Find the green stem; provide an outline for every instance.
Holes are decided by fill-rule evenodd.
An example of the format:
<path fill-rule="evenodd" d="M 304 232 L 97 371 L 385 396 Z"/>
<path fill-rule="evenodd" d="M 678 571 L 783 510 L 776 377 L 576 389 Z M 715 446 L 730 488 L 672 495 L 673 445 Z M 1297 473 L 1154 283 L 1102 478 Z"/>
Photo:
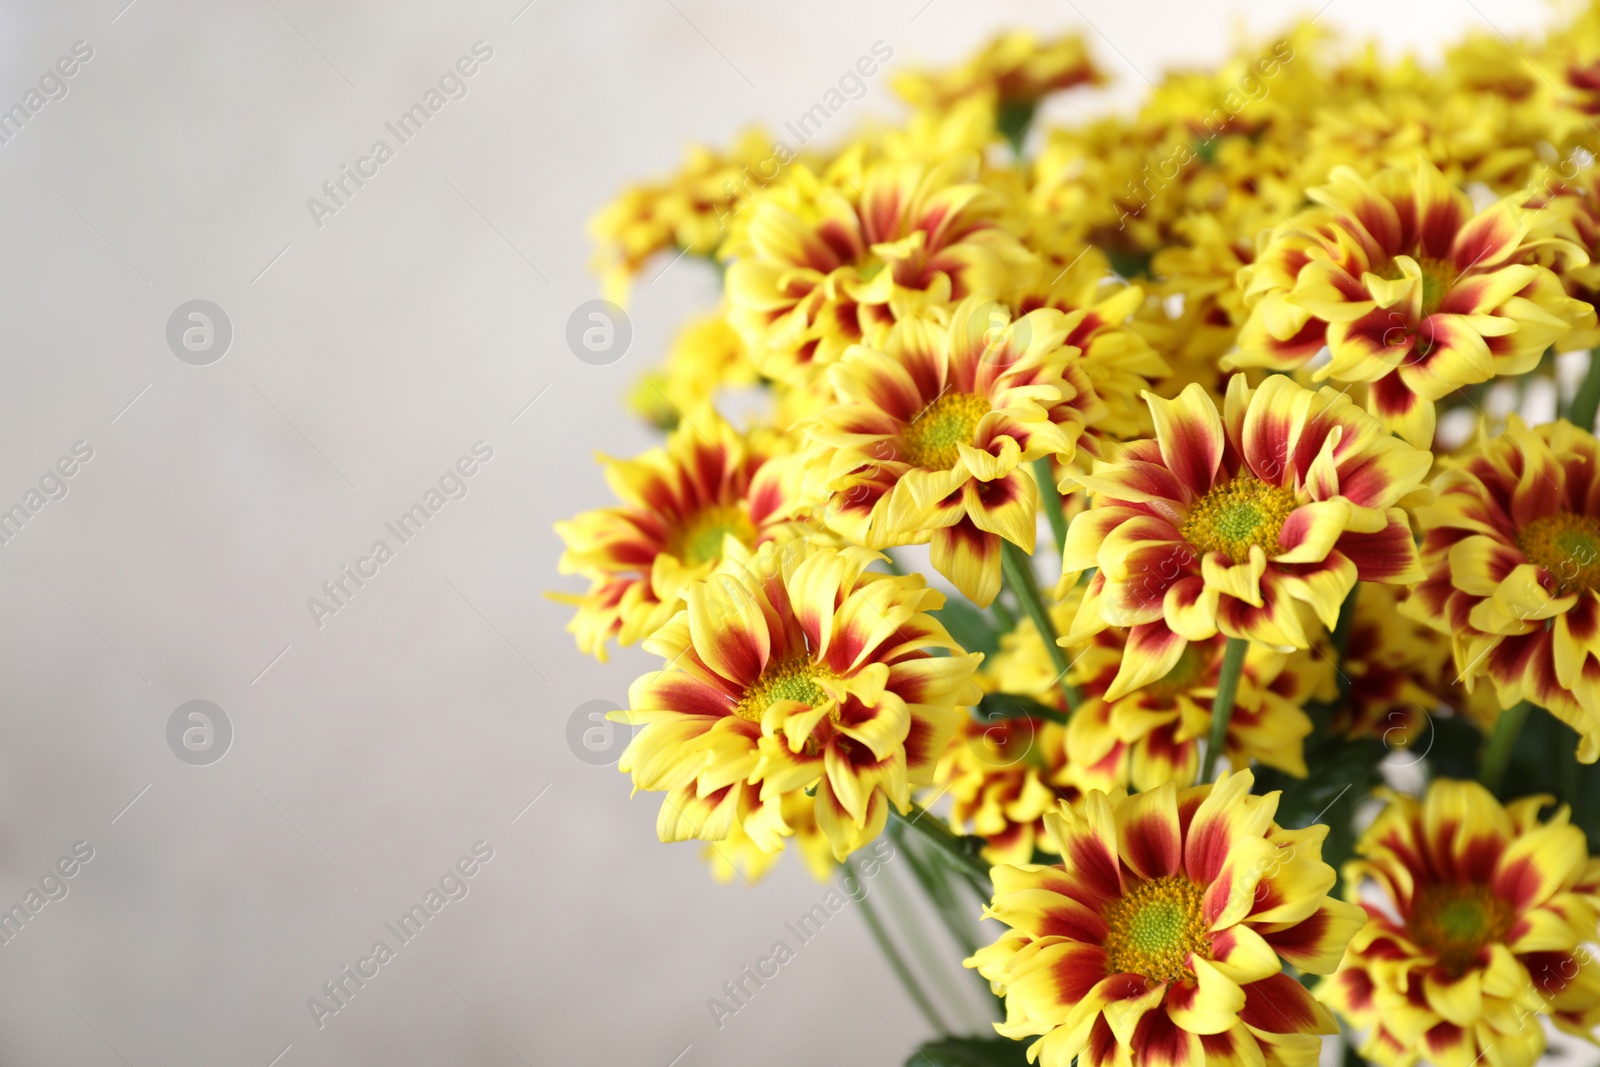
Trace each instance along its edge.
<path fill-rule="evenodd" d="M 1503 782 L 1517 738 L 1534 705 L 1528 701 L 1523 701 L 1510 709 L 1502 712 L 1496 722 L 1482 759 L 1479 777 L 1480 782 L 1492 792 L 1498 792 Z"/>
<path fill-rule="evenodd" d="M 1600 409 L 1600 346 L 1590 352 L 1588 369 L 1584 378 L 1568 406 L 1565 417 L 1575 425 L 1589 432 L 1595 431 L 1597 409 Z"/>
<path fill-rule="evenodd" d="M 949 1035 L 952 1031 L 942 1018 L 891 939 L 870 898 L 858 869 L 847 857 L 842 864 L 849 872 L 861 894 L 857 899 L 863 916 L 875 941 L 913 1001 L 932 1027 L 941 1035 Z"/>
<path fill-rule="evenodd" d="M 1008 632 L 1016 627 L 1016 617 L 1009 607 L 1003 603 L 1002 599 L 998 595 L 991 605 L 991 610 L 1000 624 L 1003 631 Z"/>
<path fill-rule="evenodd" d="M 1034 461 L 1035 479 L 1038 483 L 1039 507 L 1044 511 L 1052 533 L 1058 555 L 1063 555 L 1066 537 L 1067 523 L 1063 508 L 1063 501 L 1055 481 L 1051 457 L 1046 456 Z"/>
<path fill-rule="evenodd" d="M 1357 599 L 1360 586 L 1358 581 L 1352 587 L 1341 606 L 1332 638 L 1334 648 L 1337 680 L 1341 704 L 1348 699 L 1351 684 L 1345 670 L 1349 641 L 1356 613 Z"/>
<path fill-rule="evenodd" d="M 915 830 L 956 862 L 957 868 L 970 880 L 974 878 L 979 880 L 975 888 L 990 882 L 990 865 L 974 852 L 938 818 L 916 804 L 912 804 L 908 813 L 903 815 L 891 804 L 890 812 L 906 826 Z M 985 893 L 985 898 L 993 894 Z"/>
<path fill-rule="evenodd" d="M 1002 540 L 1002 569 L 1005 582 L 1038 631 L 1055 668 L 1069 708 L 1076 711 L 1080 699 L 1075 686 L 1067 680 L 1071 665 L 1065 649 L 1057 643 L 1059 635 L 1041 595 L 1029 556 L 1010 541 Z"/>
<path fill-rule="evenodd" d="M 1228 637 L 1219 674 L 1218 688 L 1213 701 L 1211 726 L 1200 778 L 1201 783 L 1213 781 L 1217 760 L 1224 748 L 1244 661 L 1250 642 L 1247 638 Z"/>
<path fill-rule="evenodd" d="M 896 821 L 889 825 L 889 834 L 904 855 L 917 880 L 940 914 L 952 938 L 966 957 L 971 955 L 978 949 L 978 941 L 967 924 L 949 884 L 944 877 L 945 868 L 920 855 L 907 836 L 904 823 Z"/>
<path fill-rule="evenodd" d="M 885 868 L 877 882 L 887 895 L 887 911 L 899 919 L 899 929 L 911 946 L 911 950 L 923 975 L 929 975 L 943 1001 L 953 1012 L 964 1028 L 974 1024 L 972 1002 L 954 982 L 948 958 L 941 956 L 937 945 L 911 898 L 901 884 L 896 873 Z M 980 1027 L 987 1020 L 975 1020 Z"/>

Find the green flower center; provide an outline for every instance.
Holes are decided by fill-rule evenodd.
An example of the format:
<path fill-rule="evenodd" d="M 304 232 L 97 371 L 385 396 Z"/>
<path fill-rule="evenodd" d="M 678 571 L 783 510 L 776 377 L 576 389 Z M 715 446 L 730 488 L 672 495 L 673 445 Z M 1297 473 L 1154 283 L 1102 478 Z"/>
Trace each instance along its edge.
<path fill-rule="evenodd" d="M 1437 312 L 1454 283 L 1456 277 L 1453 265 L 1443 261 L 1425 259 L 1420 262 L 1422 291 L 1421 314 L 1424 318 Z"/>
<path fill-rule="evenodd" d="M 1453 974 L 1460 975 L 1477 964 L 1481 952 L 1485 946 L 1504 939 L 1513 923 L 1513 910 L 1510 902 L 1495 895 L 1489 886 L 1478 884 L 1462 885 L 1449 884 L 1430 886 L 1419 892 L 1413 904 L 1407 930 L 1419 944 L 1437 953 L 1442 965 Z"/>
<path fill-rule="evenodd" d="M 820 677 L 836 677 L 831 671 L 803 656 L 780 664 L 770 664 L 736 707 L 734 714 L 759 724 L 764 713 L 772 704 L 782 701 L 794 701 L 814 708 L 830 699 L 828 694 L 816 680 Z M 836 720 L 838 714 L 836 708 L 829 717 Z"/>
<path fill-rule="evenodd" d="M 1600 519 L 1567 512 L 1529 521 L 1516 535 L 1516 543 L 1528 561 L 1544 569 L 1554 581 L 1553 595 L 1561 596 L 1584 590 L 1600 592 Z"/>
<path fill-rule="evenodd" d="M 1104 945 L 1107 955 L 1107 974 L 1133 973 L 1159 981 L 1170 981 L 1193 974 L 1188 964 L 1191 954 L 1210 959 L 1211 941 L 1202 915 L 1203 889 L 1183 875 L 1171 875 L 1137 884 L 1106 910 L 1107 933 Z"/>
<path fill-rule="evenodd" d="M 1214 488 L 1196 503 L 1180 527 L 1180 533 L 1191 545 L 1203 552 L 1220 551 L 1237 563 L 1247 560 L 1251 546 L 1261 546 L 1269 558 L 1279 554 L 1278 536 L 1286 519 L 1299 503 L 1293 491 L 1265 483 L 1249 475 L 1242 475 Z"/>
<path fill-rule="evenodd" d="M 901 458 L 912 466 L 930 470 L 950 470 L 959 458 L 959 445 L 972 443 L 979 422 L 991 409 L 987 397 L 969 393 L 949 393 L 940 397 L 926 408 L 902 430 L 900 441 Z"/>
<path fill-rule="evenodd" d="M 708 507 L 694 516 L 679 530 L 669 546 L 674 554 L 692 566 L 717 561 L 722 557 L 725 535 L 731 534 L 747 547 L 753 545 L 758 531 L 743 509 L 735 505 Z"/>

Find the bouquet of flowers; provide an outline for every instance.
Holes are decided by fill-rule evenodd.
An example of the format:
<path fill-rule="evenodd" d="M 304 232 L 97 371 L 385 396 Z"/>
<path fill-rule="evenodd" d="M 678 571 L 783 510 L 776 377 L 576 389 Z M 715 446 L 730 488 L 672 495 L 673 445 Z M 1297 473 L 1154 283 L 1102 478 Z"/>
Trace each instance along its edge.
<path fill-rule="evenodd" d="M 637 728 L 619 764 L 637 790 L 660 793 L 660 840 L 702 842 L 715 875 L 757 882 L 792 844 L 817 878 L 857 883 L 887 837 L 927 898 L 897 921 L 939 920 L 982 986 L 863 900 L 868 924 L 936 1032 L 914 1062 L 1098 1067 L 1314 1064 L 1324 1036 L 1345 1030 L 1351 1063 L 1528 1066 L 1545 1052 L 1551 1026 L 1591 1039 L 1600 1020 L 1600 773 L 1600 325 L 1600 4 L 1541 40 L 1474 35 L 1433 66 L 1344 45 L 1309 22 L 1214 69 L 1168 74 L 1133 115 L 1048 123 L 1048 97 L 1106 81 L 1081 39 L 1005 34 L 956 69 L 897 74 L 905 121 L 867 124 L 832 151 L 751 131 L 727 151 L 697 147 L 677 175 L 630 188 L 596 218 L 597 266 L 614 301 L 652 258 L 690 254 L 721 273 L 721 303 L 696 317 L 631 396 L 667 440 L 639 458 L 602 461 L 620 503 L 561 523 L 577 646 L 603 660 L 612 641 L 660 656 L 614 717 Z M 721 414 L 730 395 L 763 394 L 765 416 L 741 429 Z M 961 996 L 991 1013 L 981 1026 L 946 1021 Z"/>

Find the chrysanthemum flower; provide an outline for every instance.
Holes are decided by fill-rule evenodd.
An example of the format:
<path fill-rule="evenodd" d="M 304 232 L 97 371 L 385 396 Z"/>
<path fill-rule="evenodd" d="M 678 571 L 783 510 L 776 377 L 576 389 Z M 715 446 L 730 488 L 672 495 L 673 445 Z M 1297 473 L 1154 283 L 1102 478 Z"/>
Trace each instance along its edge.
<path fill-rule="evenodd" d="M 1030 283 L 1021 286 L 1011 301 L 1020 316 L 1042 308 L 1052 308 L 1066 315 L 1064 344 L 1080 350 L 1080 363 L 1107 411 L 1085 429 L 1091 434 L 1127 438 L 1149 432 L 1147 411 L 1139 399 L 1141 392 L 1169 373 L 1171 369 L 1133 324 L 1133 318 L 1144 302 L 1143 289 L 1114 280 L 1104 254 L 1092 248 L 1078 248 L 1067 263 L 1057 263 L 1054 256 L 1043 257 Z"/>
<path fill-rule="evenodd" d="M 1106 84 L 1107 78 L 1093 63 L 1080 36 L 1073 34 L 1042 42 L 1029 30 L 1017 30 L 998 35 L 958 67 L 937 72 L 915 71 L 898 74 L 893 81 L 894 90 L 913 107 L 938 114 L 978 100 L 992 116 L 993 128 L 1007 137 L 1018 149 L 1040 102 L 1050 94 L 1077 86 Z"/>
<path fill-rule="evenodd" d="M 911 786 L 926 784 L 963 712 L 980 694 L 971 677 L 982 655 L 964 653 L 932 615 L 945 601 L 918 576 L 897 577 L 865 570 L 880 555 L 858 547 L 835 549 L 795 540 L 764 545 L 747 563 L 728 562 L 709 579 L 684 589 L 686 608 L 653 634 L 643 647 L 667 659 L 667 668 L 640 677 L 629 690 L 630 709 L 615 717 L 641 727 L 618 764 L 633 775 L 634 788 L 666 792 L 657 827 L 661 840 L 725 839 L 737 821 L 759 849 L 776 852 L 789 831 L 780 806 L 797 793 L 812 797 L 814 818 L 840 860 L 881 832 L 891 803 L 907 811 Z"/>
<path fill-rule="evenodd" d="M 1365 583 L 1357 592 L 1355 612 L 1340 667 L 1348 682 L 1346 699 L 1336 701 L 1330 726 L 1332 731 L 1353 738 L 1380 738 L 1389 749 L 1416 748 L 1420 756 L 1431 744 L 1429 716 L 1466 696 L 1454 682 L 1448 638 L 1400 613 L 1400 600 L 1389 586 Z M 1325 651 L 1331 664 L 1334 654 L 1331 645 Z M 1330 670 L 1327 681 L 1335 682 Z"/>
<path fill-rule="evenodd" d="M 753 833 L 746 830 L 746 824 L 735 819 L 730 825 L 727 838 L 706 843 L 702 854 L 717 882 L 728 883 L 740 878 L 753 885 L 763 879 L 783 855 L 782 848 L 773 849 L 773 840 L 793 839 L 808 871 L 818 882 L 831 882 L 839 870 L 830 841 L 817 822 L 813 800 L 802 792 L 783 794 L 779 805 L 763 805 L 751 819 Z"/>
<path fill-rule="evenodd" d="M 1585 252 L 1588 262 L 1573 262 L 1557 253 L 1569 244 L 1560 244 L 1549 250 L 1541 250 L 1540 261 L 1555 270 L 1569 296 L 1588 304 L 1591 308 L 1600 307 L 1600 168 L 1592 167 L 1585 172 L 1578 171 L 1575 163 L 1569 161 L 1556 170 L 1532 179 L 1534 194 L 1526 201 L 1525 207 L 1543 212 L 1544 229 Z M 1591 322 L 1587 329 L 1579 329 L 1564 339 L 1564 350 L 1592 349 L 1600 344 L 1600 327 Z"/>
<path fill-rule="evenodd" d="M 940 762 L 934 779 L 937 795 L 950 797 L 948 820 L 955 832 L 984 837 L 983 857 L 991 863 L 1029 863 L 1038 848 L 1052 848 L 1044 827 L 1044 819 L 1062 801 L 1076 798 L 1077 789 L 1056 783 L 1068 765 L 1064 725 L 1047 719 L 1019 716 L 988 721 L 970 718 L 956 734 Z"/>
<path fill-rule="evenodd" d="M 1530 429 L 1514 413 L 1504 434 L 1490 439 L 1481 427 L 1477 450 L 1434 480 L 1435 504 L 1416 513 L 1424 534 L 1421 552 L 1426 578 L 1402 609 L 1452 636 L 1457 669 L 1468 688 L 1487 676 L 1504 708 L 1529 699 L 1566 721 L 1580 736 L 1579 758 L 1590 763 L 1600 756 L 1600 444 L 1593 435 L 1562 421 Z"/>
<path fill-rule="evenodd" d="M 1193 784 L 1199 771 L 1201 741 L 1208 737 L 1226 643 L 1222 635 L 1188 645 L 1168 674 L 1113 700 L 1105 697 L 1127 655 L 1127 631 L 1112 626 L 1094 635 L 1084 649 L 1073 648 L 1070 680 L 1084 697 L 1067 726 L 1067 748 L 1074 758 L 1064 778 L 1083 789 L 1129 786 L 1142 792 L 1167 782 L 1183 785 Z M 1302 741 L 1312 732 L 1312 722 L 1301 706 L 1317 691 L 1326 671 L 1313 652 L 1284 653 L 1253 644 L 1247 652 L 1224 744 L 1229 766 L 1241 769 L 1256 761 L 1302 778 L 1307 773 Z"/>
<path fill-rule="evenodd" d="M 744 132 L 726 154 L 701 145 L 690 146 L 682 167 L 669 178 L 630 186 L 605 206 L 589 225 L 598 246 L 593 266 L 600 275 L 607 296 L 619 302 L 625 300 L 631 280 L 654 255 L 675 248 L 706 257 L 712 256 L 728 233 L 727 219 L 739 212 L 745 200 L 772 179 L 793 156 L 787 148 L 779 149 L 769 135 L 757 129 Z"/>
<path fill-rule="evenodd" d="M 996 36 L 962 64 L 954 68 L 933 73 L 917 71 L 898 74 L 893 81 L 894 90 L 912 107 L 943 108 L 973 96 L 990 97 L 1001 107 L 1033 105 L 1050 93 L 1083 84 L 1104 85 L 1106 77 L 1093 64 L 1081 37 L 1071 34 L 1042 42 L 1032 31 L 1018 30 Z"/>
<path fill-rule="evenodd" d="M 629 406 L 656 425 L 669 431 L 679 426 L 683 412 L 697 412 L 707 407 L 720 389 L 756 386 L 759 377 L 738 335 L 727 322 L 725 308 L 712 313 L 695 317 L 682 327 L 661 365 L 641 378 L 628 396 Z"/>
<path fill-rule="evenodd" d="M 1399 505 L 1425 476 L 1433 457 L 1387 435 L 1375 419 L 1329 387 L 1314 393 L 1277 374 L 1252 391 L 1241 374 L 1230 382 L 1222 416 L 1200 385 L 1191 385 L 1174 401 L 1146 394 L 1156 424 L 1156 439 L 1133 442 L 1113 461 L 1096 461 L 1092 474 L 1072 477 L 1095 496 L 1090 510 L 1073 518 L 1065 546 L 1063 584 L 1097 567 L 1067 642 L 1077 643 L 1108 625 L 1128 627 L 1127 654 L 1105 697 L 1113 701 L 1172 672 L 1190 641 L 1206 641 L 1220 633 L 1283 649 L 1311 647 L 1299 606 L 1306 605 L 1329 630 L 1336 624 L 1340 604 L 1357 580 L 1410 583 L 1422 577 L 1408 521 Z"/>
<path fill-rule="evenodd" d="M 1468 1067 L 1482 1060 L 1497 1067 L 1530 1067 L 1545 1048 L 1546 1038 L 1538 1016 L 1547 1015 L 1560 1028 L 1592 1040 L 1600 1017 L 1600 968 L 1585 945 L 1596 940 L 1595 863 L 1588 859 L 1583 831 L 1569 823 L 1565 805 L 1541 824 L 1537 813 L 1554 800 L 1546 795 L 1523 798 L 1506 807 L 1476 782 L 1443 779 L 1432 782 L 1423 800 L 1390 793 L 1388 805 L 1357 842 L 1358 857 L 1346 867 L 1348 893 L 1369 892 L 1368 923 L 1355 936 L 1338 971 L 1318 985 L 1317 996 L 1359 1029 L 1368 1031 L 1361 1055 L 1386 1067 L 1410 1067 L 1420 1058 L 1443 1067 Z"/>
<path fill-rule="evenodd" d="M 881 344 L 895 323 L 926 318 L 930 311 L 972 294 L 1003 292 L 1010 271 L 1030 257 L 1015 235 L 998 223 L 1005 202 L 992 188 L 979 182 L 977 157 L 961 155 L 936 164 L 884 159 L 862 168 L 853 157 L 842 159 L 823 177 L 796 163 L 782 181 L 754 197 L 746 211 L 748 223 L 724 252 L 732 261 L 726 279 L 731 318 L 764 375 L 783 381 L 805 381 L 855 343 Z"/>
<path fill-rule="evenodd" d="M 1336 1031 L 1333 1019 L 1283 968 L 1286 962 L 1307 973 L 1332 972 L 1364 916 L 1359 908 L 1328 897 L 1335 873 L 1319 858 L 1326 826 L 1287 831 L 1273 823 L 1278 795 L 1253 796 L 1251 774 L 1240 771 L 1209 785 L 1181 790 L 1171 783 L 1134 796 L 1093 791 L 1075 805 L 1064 804 L 1046 820 L 1063 862 L 1053 866 L 999 866 L 992 871 L 996 897 L 985 913 L 1011 928 L 968 960 L 1006 1000 L 1007 1020 L 995 1025 L 999 1034 L 1019 1040 L 1035 1037 L 1028 1056 L 1045 1067 L 1110 1067 L 1132 1063 L 1185 1067 L 1213 1064 L 1314 1064 L 1322 1035 Z"/>
<path fill-rule="evenodd" d="M 974 603 L 987 607 L 999 590 L 1002 537 L 1032 553 L 1037 525 L 1037 485 L 1025 464 L 1047 455 L 1071 459 L 1077 438 L 1099 403 L 1072 347 L 1064 345 L 1068 317 L 1053 309 L 1037 310 L 1012 322 L 1008 308 L 974 296 L 950 312 L 948 327 L 905 331 L 883 351 L 857 346 L 828 373 L 840 402 L 804 428 L 812 444 L 804 463 L 825 483 L 827 524 L 852 540 L 874 548 L 930 542 L 932 565 Z"/>
<path fill-rule="evenodd" d="M 815 533 L 801 522 L 806 512 L 797 495 L 798 474 L 789 465 L 787 443 L 772 430 L 740 435 L 710 410 L 694 414 L 670 435 L 665 445 L 632 460 L 604 459 L 606 479 L 623 505 L 586 512 L 554 527 L 568 546 L 560 561 L 561 573 L 588 576 L 592 586 L 583 594 L 552 593 L 552 598 L 578 607 L 568 627 L 582 652 L 604 659 L 608 639 L 627 646 L 651 634 L 680 608 L 679 596 L 686 584 L 707 577 L 723 557 L 744 558 L 765 541 Z"/>
<path fill-rule="evenodd" d="M 1307 193 L 1320 206 L 1280 225 L 1255 263 L 1240 273 L 1251 312 L 1230 365 L 1291 370 L 1306 365 L 1326 344 L 1332 358 L 1315 372 L 1316 378 L 1367 383 L 1367 406 L 1384 424 L 1421 449 L 1431 444 L 1435 423 L 1434 402 L 1466 385 L 1532 370 L 1546 349 L 1575 329 L 1593 326 L 1595 309 L 1566 295 L 1555 273 L 1530 261 L 1537 248 L 1557 242 L 1553 236 L 1531 236 L 1538 214 L 1505 200 L 1475 215 L 1467 195 L 1454 187 L 1429 163 L 1413 169 L 1391 168 L 1368 181 L 1346 166 L 1333 169 L 1330 182 Z M 1580 263 L 1587 259 L 1582 250 L 1564 242 L 1563 254 Z"/>

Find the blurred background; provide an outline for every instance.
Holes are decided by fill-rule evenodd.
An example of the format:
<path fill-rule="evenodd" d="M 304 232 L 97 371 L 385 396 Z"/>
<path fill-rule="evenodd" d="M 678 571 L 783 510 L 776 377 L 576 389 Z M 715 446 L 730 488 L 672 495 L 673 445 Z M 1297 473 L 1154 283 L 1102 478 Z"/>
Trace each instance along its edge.
<path fill-rule="evenodd" d="M 1429 59 L 1468 30 L 1515 35 L 1540 28 L 1553 12 L 1524 0 L 1244 2 L 886 0 L 748 4 L 724 0 L 388 0 L 66 0 L 0 6 L 0 110 L 0 191 L 7 235 L 0 263 L 0 911 L 23 909 L 0 934 L 0 1063 L 108 1065 L 561 1064 L 678 1067 L 763 1063 L 900 1064 L 927 1030 L 848 909 L 720 1027 L 707 1006 L 825 893 L 791 856 L 759 887 L 714 884 L 696 846 L 655 842 L 655 797 L 632 800 L 611 751 L 571 741 L 652 662 L 631 649 L 604 665 L 579 657 L 546 590 L 582 588 L 556 573 L 555 520 L 611 502 L 592 455 L 633 455 L 656 441 L 621 401 L 687 315 L 715 301 L 715 278 L 696 260 L 652 264 L 630 302 L 631 341 L 619 360 L 592 366 L 568 348 L 568 320 L 598 294 L 584 223 L 623 183 L 675 168 L 690 141 L 726 142 L 751 122 L 775 128 L 809 107 L 879 40 L 899 64 L 954 63 L 1002 27 L 1081 31 L 1114 86 L 1073 96 L 1067 113 L 1130 106 L 1167 67 L 1221 62 L 1243 33 L 1266 38 L 1296 18 Z M 881 74 L 827 140 L 870 116 L 900 116 Z M 460 72 L 422 130 L 387 130 L 450 71 Z M 432 890 L 441 906 L 407 942 L 387 929 Z M 387 530 L 432 490 L 445 501 L 420 532 Z M 394 558 L 362 563 L 381 538 Z"/>

